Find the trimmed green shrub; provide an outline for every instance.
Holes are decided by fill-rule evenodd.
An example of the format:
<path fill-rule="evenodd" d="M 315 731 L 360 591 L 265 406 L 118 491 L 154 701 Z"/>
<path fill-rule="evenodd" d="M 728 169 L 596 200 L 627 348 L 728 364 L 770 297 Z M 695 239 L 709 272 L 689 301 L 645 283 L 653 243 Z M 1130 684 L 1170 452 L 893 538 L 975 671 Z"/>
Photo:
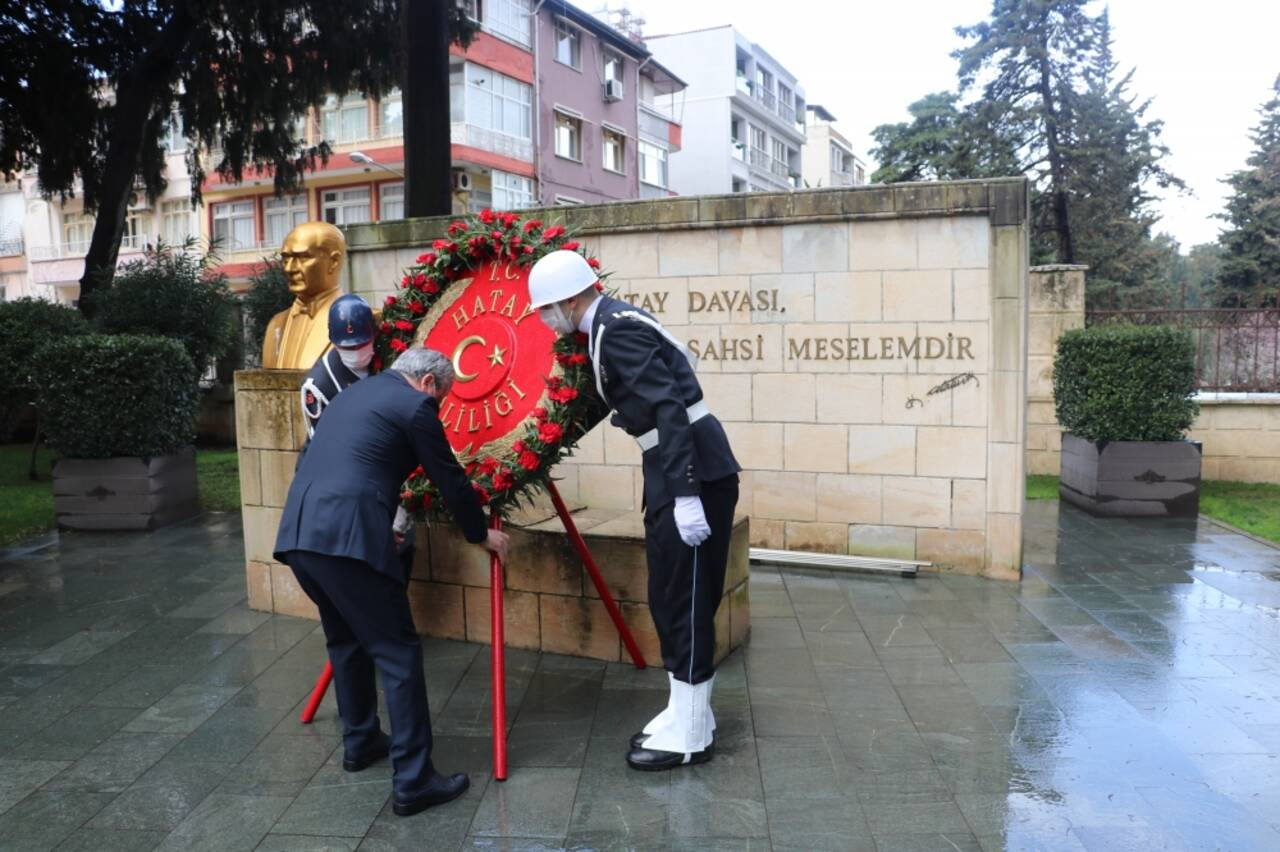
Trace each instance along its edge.
<path fill-rule="evenodd" d="M 1068 331 L 1059 339 L 1054 367 L 1055 408 L 1059 424 L 1076 436 L 1093 441 L 1181 441 L 1197 416 L 1200 407 L 1192 398 L 1196 390 L 1195 373 L 1195 344 L 1189 331 L 1169 326 L 1145 326 L 1110 324 Z"/>
<path fill-rule="evenodd" d="M 144 259 L 127 264 L 117 272 L 110 287 L 91 295 L 95 326 L 106 334 L 157 335 L 177 339 L 185 347 L 194 367 L 193 382 L 212 361 L 231 352 L 235 344 L 233 301 L 224 276 L 209 274 L 204 258 L 180 248 L 149 253 Z"/>
<path fill-rule="evenodd" d="M 197 384 L 191 379 L 195 367 L 183 346 L 178 341 L 158 336 L 123 335 L 113 336 L 95 334 L 54 341 L 44 348 L 36 370 L 42 422 L 48 444 L 62 456 L 73 458 L 103 458 L 119 456 L 156 456 L 169 454 L 192 443 L 199 397 Z"/>
<path fill-rule="evenodd" d="M 25 298 L 0 304 L 0 441 L 8 440 L 24 407 L 34 402 L 37 390 L 34 378 L 34 367 L 40 359 L 39 351 L 47 342 L 89 333 L 89 325 L 78 311 L 70 307 L 39 299 Z"/>
<path fill-rule="evenodd" d="M 242 298 L 242 305 L 244 324 L 245 350 L 255 364 L 261 364 L 261 354 L 267 327 L 273 316 L 291 306 L 296 298 L 289 289 L 288 282 L 279 259 L 271 261 L 250 279 L 251 286 Z"/>

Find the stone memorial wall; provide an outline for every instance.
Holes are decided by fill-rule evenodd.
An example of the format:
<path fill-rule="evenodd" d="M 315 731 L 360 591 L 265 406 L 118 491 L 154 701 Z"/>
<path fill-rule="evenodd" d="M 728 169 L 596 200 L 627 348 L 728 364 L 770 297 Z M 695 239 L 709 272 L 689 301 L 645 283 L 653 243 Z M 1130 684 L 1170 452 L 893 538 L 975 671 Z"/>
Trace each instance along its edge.
<path fill-rule="evenodd" d="M 939 568 L 1013 579 L 1019 575 L 1025 471 L 1028 298 L 1027 189 L 1021 178 L 693 198 L 522 212 L 573 227 L 611 275 L 607 286 L 656 316 L 700 356 L 699 373 L 709 406 L 724 423 L 744 470 L 741 509 L 749 514 L 755 546 L 927 560 Z M 640 509 L 639 448 L 622 432 L 602 424 L 557 472 L 565 497 L 605 511 Z M 348 227 L 348 288 L 377 302 L 392 291 L 404 268 L 448 226 L 443 218 Z"/>

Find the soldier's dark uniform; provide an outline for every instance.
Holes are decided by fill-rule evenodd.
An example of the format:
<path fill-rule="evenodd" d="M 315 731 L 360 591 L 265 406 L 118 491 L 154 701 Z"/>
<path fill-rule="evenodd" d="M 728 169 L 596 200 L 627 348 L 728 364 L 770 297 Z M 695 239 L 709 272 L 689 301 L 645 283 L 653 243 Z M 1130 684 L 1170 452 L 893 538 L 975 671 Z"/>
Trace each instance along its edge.
<path fill-rule="evenodd" d="M 633 742 L 633 746 L 672 753 L 707 748 L 714 723 L 709 708 L 710 680 L 714 677 L 715 616 L 723 591 L 732 524 L 738 496 L 738 465 L 720 421 L 706 408 L 689 351 L 648 314 L 612 297 L 601 296 L 595 304 L 588 346 L 600 394 L 614 412 L 611 422 L 636 439 L 642 450 L 649 605 L 661 645 L 663 661 L 672 681 L 672 698 L 665 710 Z M 676 497 L 699 496 L 711 535 L 696 548 L 684 544 L 673 516 Z M 695 698 L 686 687 L 706 684 L 705 692 Z M 706 708 L 689 710 L 690 703 L 704 702 Z"/>
<path fill-rule="evenodd" d="M 314 436 L 315 429 L 325 408 L 344 390 L 361 378 L 342 363 L 338 350 L 330 349 L 316 361 L 305 377 L 300 389 L 302 409 L 305 417 L 309 438 Z"/>

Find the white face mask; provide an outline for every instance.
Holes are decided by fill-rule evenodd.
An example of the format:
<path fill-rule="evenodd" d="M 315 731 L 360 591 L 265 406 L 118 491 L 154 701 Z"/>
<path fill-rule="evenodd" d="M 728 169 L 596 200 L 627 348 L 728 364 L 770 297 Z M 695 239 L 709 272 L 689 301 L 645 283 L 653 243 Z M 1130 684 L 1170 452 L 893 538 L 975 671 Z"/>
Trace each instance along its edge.
<path fill-rule="evenodd" d="M 338 349 L 339 356 L 344 366 L 353 371 L 365 370 L 371 362 L 374 354 L 372 341 L 356 349 Z"/>
<path fill-rule="evenodd" d="M 541 321 L 558 334 L 568 334 L 575 331 L 575 325 L 559 303 L 551 305 L 540 308 L 539 313 Z"/>

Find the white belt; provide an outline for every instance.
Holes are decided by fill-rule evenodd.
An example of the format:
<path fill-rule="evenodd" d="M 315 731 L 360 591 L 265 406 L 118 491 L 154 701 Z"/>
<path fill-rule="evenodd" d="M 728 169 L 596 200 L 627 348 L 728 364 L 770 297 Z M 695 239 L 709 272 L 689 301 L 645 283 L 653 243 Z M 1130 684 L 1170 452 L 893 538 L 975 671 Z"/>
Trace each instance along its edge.
<path fill-rule="evenodd" d="M 655 428 L 635 438 L 643 453 L 659 445 L 659 430 Z M 691 424 L 709 415 L 710 411 L 704 401 L 699 401 L 689 406 L 686 410 L 689 423 Z"/>

